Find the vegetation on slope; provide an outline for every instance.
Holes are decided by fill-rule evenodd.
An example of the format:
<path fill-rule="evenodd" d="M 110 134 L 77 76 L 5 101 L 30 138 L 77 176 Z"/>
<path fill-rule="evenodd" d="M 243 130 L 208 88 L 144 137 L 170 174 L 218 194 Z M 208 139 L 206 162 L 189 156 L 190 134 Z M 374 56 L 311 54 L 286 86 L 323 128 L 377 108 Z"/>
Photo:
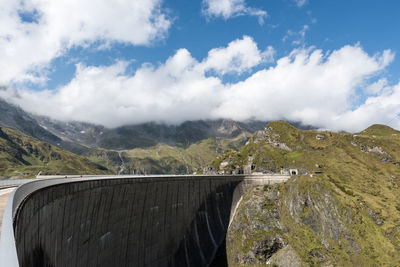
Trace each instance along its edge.
<path fill-rule="evenodd" d="M 386 125 L 374 124 L 363 131 L 359 134 L 365 135 L 374 136 L 372 135 L 384 137 L 396 136 L 400 133 L 399 132 Z"/>
<path fill-rule="evenodd" d="M 31 137 L 20 132 L 2 127 L 0 130 L 0 176 L 7 177 L 35 177 L 40 171 L 42 175 L 51 174 L 63 174 L 67 175 L 78 174 L 109 174 L 112 172 L 103 166 L 93 162 L 82 156 L 77 155 Z"/>
<path fill-rule="evenodd" d="M 254 170 L 258 169 L 265 172 L 277 172 L 282 168 L 298 168 L 302 175 L 296 176 L 284 184 L 254 188 L 245 195 L 227 235 L 228 258 L 232 266 L 244 265 L 259 266 L 267 262 L 281 266 L 400 266 L 400 162 L 400 132 L 381 125 L 375 125 L 358 134 L 299 130 L 283 122 L 273 122 L 268 125 L 264 131 L 257 132 L 244 147 L 226 154 L 213 161 L 215 169 L 236 170 L 249 162 Z"/>
<path fill-rule="evenodd" d="M 196 143 L 192 144 L 187 147 L 182 147 L 160 144 L 146 148 L 137 148 L 129 150 L 116 151 L 103 149 L 95 149 L 88 155 L 89 159 L 116 171 L 114 173 L 127 174 L 183 174 L 192 173 L 200 170 L 208 162 L 220 154 L 243 145 L 248 139 L 250 133 L 245 133 L 232 138 L 208 138 Z"/>

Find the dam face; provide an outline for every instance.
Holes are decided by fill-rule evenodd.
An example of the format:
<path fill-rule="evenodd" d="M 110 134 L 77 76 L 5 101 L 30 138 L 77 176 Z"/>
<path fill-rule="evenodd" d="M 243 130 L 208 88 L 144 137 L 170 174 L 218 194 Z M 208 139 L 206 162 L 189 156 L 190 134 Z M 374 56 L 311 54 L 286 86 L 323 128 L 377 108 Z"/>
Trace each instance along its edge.
<path fill-rule="evenodd" d="M 285 182 L 290 176 L 249 177 L 245 176 L 151 176 L 111 177 L 59 179 L 40 180 L 22 185 L 10 197 L 2 223 L 8 230 L 2 233 L 0 245 L 0 257 L 5 258 L 8 266 L 210 266 L 215 258 L 219 247 L 223 247 L 228 226 L 244 189 L 249 185 Z M 221 262 L 221 258 L 217 256 L 217 262 Z"/>
<path fill-rule="evenodd" d="M 184 178 L 156 178 L 93 180 L 55 185 L 35 191 L 26 198 L 15 216 L 14 228 L 18 259 L 21 266 L 207 266 L 212 260 L 219 246 L 224 240 L 229 222 L 233 193 L 236 187 L 243 179 L 242 177 L 186 177 Z"/>

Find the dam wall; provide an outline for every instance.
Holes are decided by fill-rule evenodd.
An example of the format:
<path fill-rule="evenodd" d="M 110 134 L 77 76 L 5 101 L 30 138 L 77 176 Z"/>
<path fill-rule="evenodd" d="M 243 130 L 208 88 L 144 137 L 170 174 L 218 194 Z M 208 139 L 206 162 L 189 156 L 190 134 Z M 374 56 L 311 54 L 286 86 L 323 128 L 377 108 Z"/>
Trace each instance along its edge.
<path fill-rule="evenodd" d="M 218 249 L 224 241 L 231 217 L 244 189 L 253 184 L 265 184 L 286 181 L 290 176 L 265 176 L 261 177 L 235 176 L 135 176 L 133 177 L 114 177 L 83 179 L 51 179 L 44 181 L 30 183 L 22 186 L 13 194 L 12 212 L 13 228 L 17 258 L 19 266 L 208 266 L 213 260 Z"/>

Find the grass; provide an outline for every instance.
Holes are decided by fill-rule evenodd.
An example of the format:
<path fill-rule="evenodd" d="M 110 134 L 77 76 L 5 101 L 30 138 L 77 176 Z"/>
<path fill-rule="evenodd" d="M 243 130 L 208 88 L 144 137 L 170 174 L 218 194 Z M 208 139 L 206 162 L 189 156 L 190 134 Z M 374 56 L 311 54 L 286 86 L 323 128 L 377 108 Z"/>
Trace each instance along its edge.
<path fill-rule="evenodd" d="M 399 135 L 400 138 L 400 132 L 393 129 L 386 125 L 374 124 L 366 129 L 359 134 L 364 135 L 371 136 L 373 135 L 381 137 L 391 137 L 394 135 Z"/>
<path fill-rule="evenodd" d="M 40 171 L 42 175 L 51 174 L 63 174 L 67 175 L 78 174 L 108 174 L 113 173 L 102 165 L 93 162 L 86 158 L 61 149 L 57 147 L 41 141 L 17 131 L 6 128 L 0 128 L 0 175 L 4 177 L 35 177 Z"/>
<path fill-rule="evenodd" d="M 160 144 L 145 148 L 137 148 L 129 150 L 124 150 L 120 152 L 125 164 L 125 168 L 124 173 L 131 173 L 176 174 L 181 174 L 197 172 L 210 161 L 219 155 L 228 151 L 233 148 L 242 146 L 247 139 L 247 136 L 238 136 L 234 138 L 208 138 L 186 147 L 180 146 L 172 146 L 164 144 Z M 95 149 L 88 156 L 90 160 L 106 166 L 110 169 L 117 170 L 121 165 L 121 160 L 118 155 L 118 152 L 104 149 Z"/>
<path fill-rule="evenodd" d="M 302 152 L 298 151 L 293 151 L 295 152 L 288 153 L 285 155 L 286 157 L 289 161 L 292 160 L 292 161 L 295 160 L 300 159 L 303 154 Z"/>

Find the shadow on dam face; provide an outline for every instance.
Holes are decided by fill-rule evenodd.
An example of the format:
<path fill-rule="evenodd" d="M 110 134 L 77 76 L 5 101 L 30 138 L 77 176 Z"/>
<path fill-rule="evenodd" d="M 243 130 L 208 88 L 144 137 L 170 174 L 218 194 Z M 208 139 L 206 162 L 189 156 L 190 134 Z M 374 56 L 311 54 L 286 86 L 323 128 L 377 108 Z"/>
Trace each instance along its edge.
<path fill-rule="evenodd" d="M 14 232 L 18 259 L 20 266 L 210 266 L 223 266 L 226 262 L 226 255 L 224 250 L 225 238 L 230 218 L 235 189 L 243 180 L 243 176 L 198 176 L 188 176 L 186 177 L 153 177 L 88 180 L 76 182 L 57 184 L 34 191 L 25 198 L 16 211 L 14 218 Z"/>

